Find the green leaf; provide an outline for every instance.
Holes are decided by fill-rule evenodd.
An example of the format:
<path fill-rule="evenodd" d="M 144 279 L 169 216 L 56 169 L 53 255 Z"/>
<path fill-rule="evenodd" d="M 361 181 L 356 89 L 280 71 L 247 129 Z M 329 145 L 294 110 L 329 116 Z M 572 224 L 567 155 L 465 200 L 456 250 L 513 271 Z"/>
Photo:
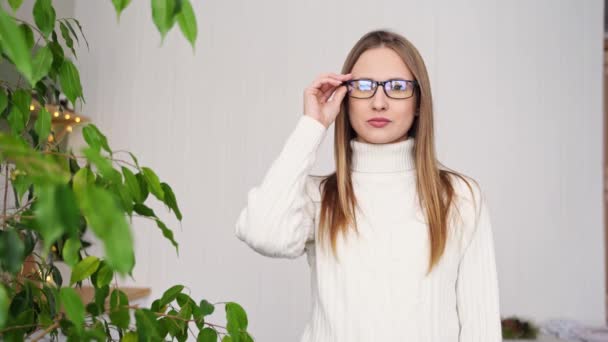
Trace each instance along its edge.
<path fill-rule="evenodd" d="M 34 39 L 33 31 L 32 30 L 28 24 L 23 23 L 19 25 L 19 27 L 22 31 L 26 40 L 27 47 L 31 50 L 35 44 Z"/>
<path fill-rule="evenodd" d="M 182 219 L 182 215 L 177 203 L 177 201 L 174 194 L 172 189 L 168 184 L 164 182 L 160 184 L 164 194 L 164 201 L 163 201 L 167 206 L 173 210 L 177 219 L 181 221 Z"/>
<path fill-rule="evenodd" d="M 22 4 L 23 0 L 8 0 L 8 2 L 13 11 L 17 11 L 20 7 Z"/>
<path fill-rule="evenodd" d="M 138 341 L 138 337 L 137 333 L 133 332 L 129 332 L 125 334 L 124 333 L 122 340 L 121 338 L 120 342 L 136 342 Z"/>
<path fill-rule="evenodd" d="M 124 177 L 125 183 L 133 199 L 137 203 L 143 203 L 143 195 L 136 177 L 131 170 L 123 166 L 122 171 Z"/>
<path fill-rule="evenodd" d="M 112 269 L 104 262 L 102 262 L 98 271 L 96 282 L 97 287 L 101 288 L 102 287 L 110 284 L 112 280 L 114 275 Z"/>
<path fill-rule="evenodd" d="M 191 4 L 189 0 L 182 0 L 182 7 L 180 12 L 177 16 L 177 20 L 180 28 L 183 34 L 191 44 L 194 50 L 195 43 L 197 36 L 197 24 L 195 15 Z"/>
<path fill-rule="evenodd" d="M 155 341 L 161 339 L 157 326 L 157 318 L 153 312 L 147 309 L 137 309 L 135 312 L 136 326 L 139 336 L 140 341 Z"/>
<path fill-rule="evenodd" d="M 143 216 L 150 217 L 156 217 L 156 216 L 153 210 L 145 205 L 141 203 L 136 203 L 133 208 L 136 213 Z"/>
<path fill-rule="evenodd" d="M 161 35 L 161 42 L 165 39 L 166 33 L 170 30 L 174 23 L 174 17 L 176 4 L 175 0 L 151 0 L 152 11 L 153 21 Z"/>
<path fill-rule="evenodd" d="M 50 49 L 53 55 L 53 58 L 52 67 L 51 71 L 55 71 L 60 69 L 62 64 L 63 64 L 64 58 L 64 53 L 63 49 L 60 44 L 54 41 L 50 41 L 47 45 Z"/>
<path fill-rule="evenodd" d="M 88 124 L 82 129 L 83 136 L 88 145 L 97 150 L 102 148 L 106 151 L 111 154 L 112 152 L 110 148 L 106 137 L 98 128 L 98 127 L 93 124 Z"/>
<path fill-rule="evenodd" d="M 51 273 L 52 279 L 57 286 L 60 287 L 62 286 L 63 282 L 63 280 L 60 272 L 58 268 L 54 266 L 53 267 L 51 270 Z"/>
<path fill-rule="evenodd" d="M 114 5 L 117 17 L 117 22 L 119 22 L 122 11 L 130 4 L 131 0 L 112 0 L 113 5 Z"/>
<path fill-rule="evenodd" d="M 7 292 L 4 286 L 0 284 L 0 328 L 4 328 L 8 320 L 8 312 L 10 300 Z"/>
<path fill-rule="evenodd" d="M 76 53 L 74 49 L 74 45 L 72 37 L 70 36 L 70 32 L 68 28 L 64 23 L 65 22 L 60 22 L 60 30 L 66 44 L 70 49 L 75 57 L 76 57 Z"/>
<path fill-rule="evenodd" d="M 32 63 L 33 69 L 32 82 L 35 84 L 45 76 L 47 75 L 51 67 L 53 60 L 53 54 L 48 46 L 43 46 L 45 47 L 40 48 L 34 57 Z"/>
<path fill-rule="evenodd" d="M 59 311 L 58 302 L 59 293 L 57 288 L 48 286 L 47 284 L 44 284 L 42 290 L 46 298 L 47 305 L 48 305 L 49 313 L 51 317 L 54 317 L 57 312 Z"/>
<path fill-rule="evenodd" d="M 136 166 L 137 166 L 137 169 L 140 169 L 140 166 L 136 157 L 133 153 L 129 152 L 128 152 Z"/>
<path fill-rule="evenodd" d="M 95 165 L 102 176 L 108 180 L 112 181 L 115 184 L 122 184 L 122 176 L 119 171 L 113 168 L 112 162 L 100 154 L 99 150 L 89 147 L 82 149 L 83 153 L 89 161 Z"/>
<path fill-rule="evenodd" d="M 192 315 L 192 307 L 190 303 L 186 303 L 181 309 L 178 316 L 184 320 L 190 320 L 190 319 Z"/>
<path fill-rule="evenodd" d="M 88 256 L 79 262 L 72 270 L 71 276 L 70 285 L 72 285 L 77 282 L 85 279 L 89 277 L 96 272 L 100 264 L 100 260 L 94 256 Z"/>
<path fill-rule="evenodd" d="M 151 193 L 160 200 L 163 201 L 164 199 L 164 193 L 160 183 L 159 179 L 155 172 L 151 169 L 147 167 L 142 167 L 142 171 Z"/>
<path fill-rule="evenodd" d="M 50 34 L 54 27 L 56 16 L 51 0 L 37 0 L 33 8 L 33 13 L 35 22 L 41 32 L 43 33 L 45 38 Z"/>
<path fill-rule="evenodd" d="M 217 335 L 216 331 L 208 327 L 201 330 L 197 338 L 197 342 L 216 342 L 217 340 Z"/>
<path fill-rule="evenodd" d="M 13 174 L 17 174 L 13 180 L 12 181 L 12 185 L 15 190 L 17 193 L 19 200 L 20 198 L 21 200 L 25 193 L 29 189 L 32 184 L 32 183 L 29 178 L 20 171 L 22 170 L 15 170 Z"/>
<path fill-rule="evenodd" d="M 25 257 L 24 253 L 25 249 L 24 242 L 20 239 L 19 234 L 12 228 L 0 232 L 0 259 L 3 269 L 13 274 L 18 273 L 21 269 Z"/>
<path fill-rule="evenodd" d="M 77 34 L 69 20 L 69 18 L 65 18 L 67 19 L 64 19 L 63 24 L 64 22 L 67 26 L 70 32 L 74 38 L 79 44 L 79 39 Z"/>
<path fill-rule="evenodd" d="M 35 207 L 37 225 L 36 226 L 38 231 L 42 234 L 43 238 L 45 254 L 56 240 L 65 233 L 67 233 L 73 236 L 77 231 L 79 222 L 79 213 L 74 194 L 66 185 L 60 185 L 56 186 L 48 185 L 37 187 L 38 200 Z"/>
<path fill-rule="evenodd" d="M 128 298 L 124 292 L 118 289 L 114 289 L 111 294 L 110 299 L 110 306 L 111 310 L 109 315 L 112 323 L 119 327 L 119 328 L 126 329 L 129 327 L 130 315 L 129 317 Z"/>
<path fill-rule="evenodd" d="M 39 140 L 42 142 L 47 140 L 51 130 L 51 115 L 44 106 L 39 109 L 37 120 L 34 127 L 37 135 L 39 136 Z"/>
<path fill-rule="evenodd" d="M 142 194 L 141 201 L 142 199 L 142 203 L 147 199 L 149 192 L 147 183 L 144 176 L 141 172 L 139 172 L 135 175 L 138 181 L 139 185 Z"/>
<path fill-rule="evenodd" d="M 89 45 L 85 35 L 84 35 L 81 24 L 80 23 L 77 19 L 73 18 L 67 18 L 66 22 L 67 22 L 69 27 L 71 27 L 71 25 L 69 23 L 70 20 L 75 22 L 79 29 L 81 35 L 85 41 L 86 45 L 87 45 L 87 49 L 89 49 Z M 75 36 L 76 36 L 75 32 L 74 35 Z"/>
<path fill-rule="evenodd" d="M 175 248 L 177 253 L 179 253 L 178 247 L 178 243 L 174 240 L 173 232 L 166 226 L 164 222 L 163 223 L 160 219 L 156 219 L 157 226 L 160 228 L 165 238 L 170 241 Z"/>
<path fill-rule="evenodd" d="M 64 287 L 60 289 L 60 299 L 63 306 L 65 310 L 67 316 L 74 324 L 77 329 L 81 329 L 84 323 L 85 309 L 80 297 L 74 289 L 70 287 Z"/>
<path fill-rule="evenodd" d="M 76 193 L 78 198 L 81 209 L 89 225 L 94 233 L 103 241 L 107 260 L 112 269 L 121 273 L 130 273 L 134 265 L 133 238 L 125 216 L 118 206 L 112 194 L 106 190 L 93 185 L 88 185 Z"/>
<path fill-rule="evenodd" d="M 79 261 L 79 252 L 82 246 L 80 239 L 76 237 L 72 237 L 67 240 L 63 247 L 62 253 L 63 259 L 69 266 L 74 267 Z"/>
<path fill-rule="evenodd" d="M 237 339 L 241 331 L 246 331 L 248 323 L 247 315 L 243 308 L 238 304 L 234 302 L 228 302 L 225 306 L 226 315 L 227 321 L 227 329 L 230 334 Z"/>
<path fill-rule="evenodd" d="M 211 315 L 214 311 L 215 309 L 214 305 L 209 302 L 206 300 L 201 300 L 199 306 L 201 309 L 202 314 L 205 316 Z"/>
<path fill-rule="evenodd" d="M 59 70 L 59 77 L 62 89 L 66 96 L 71 102 L 72 104 L 76 104 L 76 99 L 81 97 L 84 103 L 84 101 L 80 79 L 79 73 L 77 69 L 74 65 L 70 60 L 65 59 L 62 64 Z"/>
<path fill-rule="evenodd" d="M 33 87 L 32 78 L 32 68 L 30 51 L 27 45 L 27 40 L 23 32 L 18 26 L 13 18 L 9 16 L 2 10 L 0 10 L 0 41 L 2 41 L 2 50 L 10 59 L 18 70 L 30 83 Z"/>
<path fill-rule="evenodd" d="M 12 133 L 16 135 L 20 135 L 23 130 L 25 129 L 25 125 L 23 124 L 24 118 L 25 117 L 22 111 L 18 108 L 14 106 L 13 106 L 7 118 L 11 129 Z"/>
<path fill-rule="evenodd" d="M 22 133 L 27 125 L 30 115 L 31 93 L 23 89 L 19 89 L 13 93 L 11 100 L 12 100 L 13 105 L 9 114 L 8 119 L 13 133 L 17 135 Z"/>
<path fill-rule="evenodd" d="M 24 171 L 28 176 L 30 181 L 37 185 L 61 184 L 68 183 L 71 174 L 53 158 L 49 155 L 44 155 L 33 149 L 22 137 L 0 132 L 0 159 L 7 159 L 14 163 L 18 169 Z"/>
<path fill-rule="evenodd" d="M 104 312 L 106 310 L 105 307 L 105 302 L 107 297 L 109 293 L 109 286 L 107 285 L 105 286 L 96 288 L 95 291 L 95 297 L 94 301 L 100 312 Z"/>
<path fill-rule="evenodd" d="M 115 184 L 110 187 L 114 194 L 118 199 L 123 211 L 125 211 L 129 215 L 131 215 L 133 211 L 133 199 L 127 187 L 121 184 Z"/>
<path fill-rule="evenodd" d="M 90 169 L 85 167 L 78 170 L 74 176 L 73 181 L 73 189 L 76 194 L 84 191 L 87 186 L 94 184 L 95 180 L 95 176 Z"/>
<path fill-rule="evenodd" d="M 181 293 L 185 286 L 181 285 L 175 285 L 170 288 L 166 290 L 161 298 L 159 303 L 159 307 L 162 307 L 168 304 L 177 298 L 177 295 Z"/>

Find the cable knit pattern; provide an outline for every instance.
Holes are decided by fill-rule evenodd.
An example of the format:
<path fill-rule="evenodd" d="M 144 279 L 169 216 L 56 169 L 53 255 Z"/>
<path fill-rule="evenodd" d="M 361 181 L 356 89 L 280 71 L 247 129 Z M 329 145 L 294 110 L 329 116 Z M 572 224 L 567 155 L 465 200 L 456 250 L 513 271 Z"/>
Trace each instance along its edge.
<path fill-rule="evenodd" d="M 480 188 L 473 183 L 473 195 L 462 180 L 454 178 L 457 211 L 451 217 L 446 249 L 440 262 L 430 274 L 426 275 L 430 249 L 427 222 L 417 201 L 415 166 L 412 153 L 414 138 L 388 144 L 372 144 L 351 140 L 353 185 L 359 206 L 356 211 L 359 235 L 352 230 L 337 239 L 337 259 L 315 242 L 318 230 L 321 195 L 320 182 L 324 177 L 310 175 L 319 146 L 328 131 L 319 121 L 307 116 L 302 116 L 260 184 L 249 190 L 246 204 L 236 222 L 235 235 L 258 253 L 271 257 L 294 258 L 306 254 L 311 273 L 312 308 L 310 317 L 301 334 L 300 342 L 346 342 L 399 341 L 442 342 L 497 342 L 502 340 L 499 307 L 499 293 L 492 228 L 487 203 Z"/>

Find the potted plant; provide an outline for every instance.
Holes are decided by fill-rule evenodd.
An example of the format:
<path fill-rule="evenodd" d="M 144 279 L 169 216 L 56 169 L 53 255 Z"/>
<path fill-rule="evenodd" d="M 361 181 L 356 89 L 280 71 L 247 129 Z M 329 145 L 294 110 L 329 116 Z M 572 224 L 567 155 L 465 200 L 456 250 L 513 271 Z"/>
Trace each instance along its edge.
<path fill-rule="evenodd" d="M 51 0 L 36 0 L 33 10 L 34 24 L 14 18 L 14 12 L 21 6 L 22 0 L 7 0 L 13 13 L 0 7 L 0 50 L 4 64 L 14 68 L 18 76 L 17 82 L 0 78 L 0 175 L 2 203 L 0 210 L 0 337 L 7 341 L 48 338 L 57 339 L 60 333 L 70 340 L 152 341 L 169 339 L 183 341 L 191 334 L 199 341 L 254 341 L 247 331 L 248 322 L 245 310 L 235 302 L 212 303 L 206 300 L 196 301 L 187 294 L 182 284 L 168 289 L 148 307 L 132 306 L 126 293 L 112 284 L 115 277 L 131 275 L 135 264 L 130 217 L 141 216 L 153 220 L 164 237 L 178 249 L 172 231 L 147 204 L 153 200 L 163 202 L 181 222 L 182 216 L 171 186 L 160 179 L 154 170 L 141 164 L 133 154 L 114 151 L 104 134 L 94 124 L 88 123 L 81 128 L 87 146 L 76 153 L 62 146 L 53 122 L 56 117 L 70 116 L 60 98 L 64 93 L 70 105 L 85 101 L 77 67 L 67 55 L 77 56 L 73 45 L 83 41 L 88 45 L 79 21 L 74 18 L 57 18 Z M 163 40 L 167 32 L 176 24 L 194 48 L 197 32 L 196 19 L 189 0 L 151 0 L 152 18 Z M 92 255 L 83 236 L 86 231 L 92 232 L 104 247 L 104 255 Z M 224 304 L 227 323 L 225 327 L 209 322 L 208 318 L 219 304 Z M 94 291 L 90 301 L 83 301 L 77 290 L 86 282 Z M 118 19 L 130 0 L 112 0 Z M 64 261 L 70 272 L 69 279 L 64 279 L 57 266 L 58 261 Z M 58 110 L 49 110 L 53 104 Z"/>

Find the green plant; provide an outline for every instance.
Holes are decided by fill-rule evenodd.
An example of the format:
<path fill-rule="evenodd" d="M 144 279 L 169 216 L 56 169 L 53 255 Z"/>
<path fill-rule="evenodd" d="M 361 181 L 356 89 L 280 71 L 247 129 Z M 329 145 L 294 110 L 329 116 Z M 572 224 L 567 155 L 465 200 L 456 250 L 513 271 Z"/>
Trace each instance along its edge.
<path fill-rule="evenodd" d="M 74 18 L 57 18 L 51 0 L 36 0 L 33 10 L 35 25 L 17 19 L 0 6 L 0 48 L 3 68 L 12 67 L 20 77 L 14 85 L 8 80 L 0 80 L 0 170 L 2 204 L 0 220 L 0 337 L 7 341 L 37 340 L 43 337 L 59 338 L 59 334 L 67 336 L 68 340 L 116 340 L 127 341 L 186 340 L 190 333 L 200 341 L 254 341 L 247 331 L 247 313 L 235 302 L 211 303 L 205 299 L 197 302 L 186 293 L 183 285 L 176 285 L 168 289 L 148 307 L 138 307 L 130 304 L 125 292 L 111 286 L 114 277 L 131 275 L 135 264 L 130 218 L 138 216 L 153 220 L 165 238 L 179 250 L 171 230 L 146 203 L 153 197 L 162 202 L 181 221 L 182 215 L 172 189 L 166 182 L 162 182 L 152 169 L 141 165 L 133 154 L 123 151 L 113 151 L 105 135 L 93 124 L 84 125 L 82 132 L 87 145 L 79 155 L 62 149 L 54 135 L 51 116 L 45 105 L 59 103 L 62 92 L 74 106 L 78 100 L 85 102 L 77 66 L 66 56 L 70 53 L 77 58 L 74 46 L 83 40 L 88 45 L 79 21 Z M 196 19 L 189 0 L 151 0 L 152 17 L 163 41 L 166 34 L 176 23 L 194 49 L 197 32 Z M 104 256 L 91 255 L 83 235 L 89 228 L 104 246 Z M 226 328 L 206 321 L 219 304 L 224 304 L 227 321 Z M 88 303 L 83 302 L 74 288 L 86 282 L 94 286 L 94 299 Z M 71 269 L 71 279 L 64 281 L 56 265 L 62 259 Z M 112 0 L 118 18 L 131 1 Z M 14 12 L 20 7 L 22 0 L 8 0 L 8 5 Z M 33 273 L 23 272 L 28 264 L 35 265 Z M 12 191 L 12 204 L 8 203 L 8 190 Z"/>
<path fill-rule="evenodd" d="M 508 318 L 501 319 L 502 331 L 502 335 L 503 339 L 537 339 L 539 331 L 539 328 L 532 323 L 519 318 L 515 316 L 507 317 Z"/>

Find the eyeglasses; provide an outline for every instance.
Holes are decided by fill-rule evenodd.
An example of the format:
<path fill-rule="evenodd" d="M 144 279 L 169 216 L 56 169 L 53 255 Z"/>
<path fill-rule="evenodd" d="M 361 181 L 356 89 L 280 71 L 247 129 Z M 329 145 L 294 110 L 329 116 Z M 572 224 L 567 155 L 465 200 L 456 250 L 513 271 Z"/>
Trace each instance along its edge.
<path fill-rule="evenodd" d="M 347 85 L 348 93 L 350 97 L 361 99 L 366 99 L 374 96 L 379 85 L 382 86 L 385 93 L 389 98 L 398 99 L 406 99 L 413 96 L 415 88 L 418 86 L 418 82 L 414 80 L 395 79 L 391 79 L 384 81 L 377 81 L 370 79 L 355 79 L 342 82 L 343 85 Z"/>

